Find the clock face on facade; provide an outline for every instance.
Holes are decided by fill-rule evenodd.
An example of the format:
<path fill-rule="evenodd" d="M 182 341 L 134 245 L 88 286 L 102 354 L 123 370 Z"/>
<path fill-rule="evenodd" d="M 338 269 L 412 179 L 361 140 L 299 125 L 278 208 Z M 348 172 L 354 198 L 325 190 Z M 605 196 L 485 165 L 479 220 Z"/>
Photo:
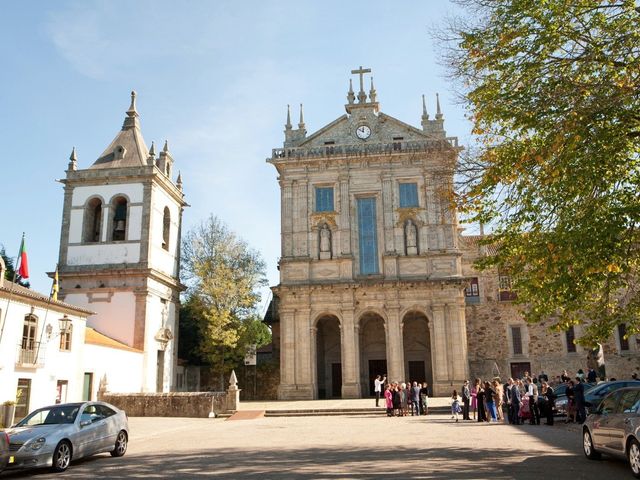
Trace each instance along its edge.
<path fill-rule="evenodd" d="M 358 126 L 356 130 L 356 136 L 361 139 L 367 139 L 371 134 L 371 130 L 369 126 L 364 124 L 359 126 Z"/>

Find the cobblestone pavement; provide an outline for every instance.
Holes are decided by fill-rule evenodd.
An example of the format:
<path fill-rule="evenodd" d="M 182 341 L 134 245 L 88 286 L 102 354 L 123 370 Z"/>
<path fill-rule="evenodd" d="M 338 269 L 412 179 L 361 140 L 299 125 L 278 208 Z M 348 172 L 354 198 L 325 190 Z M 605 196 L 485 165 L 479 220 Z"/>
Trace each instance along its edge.
<path fill-rule="evenodd" d="M 431 415 L 424 417 L 389 418 L 383 415 L 364 417 L 346 416 L 286 417 L 231 421 L 220 419 L 158 418 L 130 418 L 131 437 L 128 453 L 123 458 L 111 458 L 108 454 L 73 463 L 65 474 L 50 474 L 46 470 L 35 474 L 38 479 L 55 478 L 198 478 L 207 477 L 231 479 L 357 479 L 380 478 L 433 479 L 609 479 L 633 478 L 625 462 L 618 460 L 587 461 L 582 455 L 579 428 L 562 424 L 551 426 L 480 424 L 476 422 L 455 422 L 447 415 Z M 5 473 L 0 479 L 25 478 L 34 473 Z"/>

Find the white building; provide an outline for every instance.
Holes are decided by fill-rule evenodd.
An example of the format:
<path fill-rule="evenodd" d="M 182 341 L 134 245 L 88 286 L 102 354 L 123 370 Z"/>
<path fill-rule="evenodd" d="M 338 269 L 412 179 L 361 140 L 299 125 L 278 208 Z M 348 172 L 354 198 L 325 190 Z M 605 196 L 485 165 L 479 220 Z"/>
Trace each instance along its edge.
<path fill-rule="evenodd" d="M 16 401 L 16 418 L 20 418 L 35 408 L 49 404 L 84 398 L 83 392 L 91 390 L 91 374 L 87 375 L 82 367 L 86 320 L 92 312 L 84 308 L 53 300 L 36 292 L 4 280 L 5 265 L 0 257 L 0 404 L 9 401 Z"/>
<path fill-rule="evenodd" d="M 121 130 L 97 160 L 86 169 L 79 169 L 74 148 L 63 183 L 65 187 L 59 259 L 60 298 L 66 302 L 96 312 L 86 320 L 89 327 L 131 349 L 129 356 L 141 351 L 142 359 L 140 369 L 126 359 L 125 350 L 119 349 L 122 358 L 118 368 L 105 378 L 111 392 L 167 392 L 175 389 L 177 357 L 177 323 L 180 291 L 184 288 L 179 281 L 180 234 L 182 213 L 185 204 L 180 175 L 172 181 L 173 160 L 166 142 L 157 159 L 153 143 L 148 150 L 141 133 L 133 91 L 130 104 Z M 86 358 L 96 366 L 103 364 L 106 354 L 99 349 L 94 357 Z"/>

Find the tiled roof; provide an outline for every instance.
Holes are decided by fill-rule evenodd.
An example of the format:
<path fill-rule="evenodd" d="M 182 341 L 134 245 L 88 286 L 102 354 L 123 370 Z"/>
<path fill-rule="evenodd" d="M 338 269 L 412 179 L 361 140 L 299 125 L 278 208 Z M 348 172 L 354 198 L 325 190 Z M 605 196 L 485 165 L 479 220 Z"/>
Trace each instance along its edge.
<path fill-rule="evenodd" d="M 462 235 L 459 237 L 461 244 L 461 248 L 465 249 L 469 249 L 471 248 L 479 250 L 481 245 L 480 244 L 481 240 L 489 239 L 491 237 L 488 235 L 470 235 L 466 236 Z M 496 243 L 490 243 L 484 245 L 487 255 L 492 256 L 496 255 L 498 251 L 498 247 Z"/>
<path fill-rule="evenodd" d="M 85 317 L 95 314 L 93 311 L 80 307 L 60 301 L 53 300 L 48 296 L 27 288 L 21 286 L 8 280 L 4 280 L 0 285 L 0 296 L 7 296 L 11 295 L 25 299 L 31 299 L 40 302 L 46 302 L 50 308 L 56 307 L 74 311 L 80 316 Z"/>
<path fill-rule="evenodd" d="M 85 336 L 85 344 L 91 344 L 111 348 L 121 349 L 122 350 L 139 353 L 144 353 L 140 350 L 136 349 L 114 339 L 96 331 L 96 330 L 87 326 Z"/>

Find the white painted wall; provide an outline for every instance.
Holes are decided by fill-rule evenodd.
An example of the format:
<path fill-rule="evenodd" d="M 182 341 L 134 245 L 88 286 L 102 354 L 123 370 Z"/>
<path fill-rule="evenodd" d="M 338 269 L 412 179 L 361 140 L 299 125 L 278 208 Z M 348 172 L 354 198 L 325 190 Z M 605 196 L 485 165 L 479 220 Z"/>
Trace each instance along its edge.
<path fill-rule="evenodd" d="M 131 263 L 138 263 L 140 260 L 140 243 L 131 243 L 117 242 L 119 243 L 107 244 L 73 245 L 68 247 L 67 260 L 67 265 L 89 265 Z"/>
<path fill-rule="evenodd" d="M 82 243 L 82 227 L 84 216 L 84 210 L 75 209 L 70 211 L 70 218 L 69 239 L 69 243 Z"/>
<path fill-rule="evenodd" d="M 72 195 L 72 207 L 80 206 L 84 206 L 88 198 L 95 196 L 100 196 L 103 200 L 103 204 L 110 204 L 113 197 L 119 195 L 123 195 L 127 197 L 130 203 L 142 203 L 143 199 L 143 183 L 132 183 L 130 184 L 117 184 L 103 185 L 81 186 L 75 188 Z"/>
<path fill-rule="evenodd" d="M 68 380 L 67 397 L 61 401 L 77 401 L 81 399 L 83 383 L 82 362 L 86 319 L 78 315 L 68 315 L 72 322 L 73 328 L 71 350 L 67 352 L 59 350 L 58 319 L 64 315 L 53 306 L 48 311 L 42 307 L 34 307 L 33 314 L 38 317 L 38 331 L 37 340 L 42 339 L 40 358 L 44 361 L 41 367 L 20 367 L 16 366 L 22 339 L 24 317 L 31 312 L 32 306 L 14 295 L 9 305 L 7 319 L 0 343 L 0 402 L 15 399 L 19 378 L 31 379 L 31 392 L 28 411 L 55 403 L 57 380 Z M 4 320 L 7 309 L 7 299 L 3 296 L 0 300 L 0 322 Z M 51 324 L 53 328 L 52 336 L 47 339 L 46 324 Z"/>
<path fill-rule="evenodd" d="M 152 192 L 152 204 L 149 252 L 149 264 L 154 268 L 170 276 L 177 276 L 177 254 L 180 240 L 178 236 L 179 231 L 180 209 L 179 205 L 161 188 L 154 185 Z M 169 208 L 171 220 L 168 251 L 162 248 L 163 236 L 163 228 L 164 210 L 165 206 Z"/>
<path fill-rule="evenodd" d="M 93 373 L 92 400 L 96 400 L 100 382 L 106 374 L 107 391 L 122 393 L 138 393 L 142 391 L 141 382 L 143 375 L 143 353 L 136 352 L 90 344 L 85 344 L 85 352 L 83 368 L 83 373 Z"/>
<path fill-rule="evenodd" d="M 134 338 L 135 296 L 132 292 L 113 292 L 109 302 L 105 301 L 96 301 L 90 302 L 86 293 L 75 293 L 71 289 L 65 298 L 65 302 L 84 307 L 95 312 L 97 315 L 90 316 L 87 321 L 87 325 L 106 335 L 132 347 Z M 105 291 L 100 298 L 108 299 L 110 293 L 109 289 L 105 289 Z"/>

